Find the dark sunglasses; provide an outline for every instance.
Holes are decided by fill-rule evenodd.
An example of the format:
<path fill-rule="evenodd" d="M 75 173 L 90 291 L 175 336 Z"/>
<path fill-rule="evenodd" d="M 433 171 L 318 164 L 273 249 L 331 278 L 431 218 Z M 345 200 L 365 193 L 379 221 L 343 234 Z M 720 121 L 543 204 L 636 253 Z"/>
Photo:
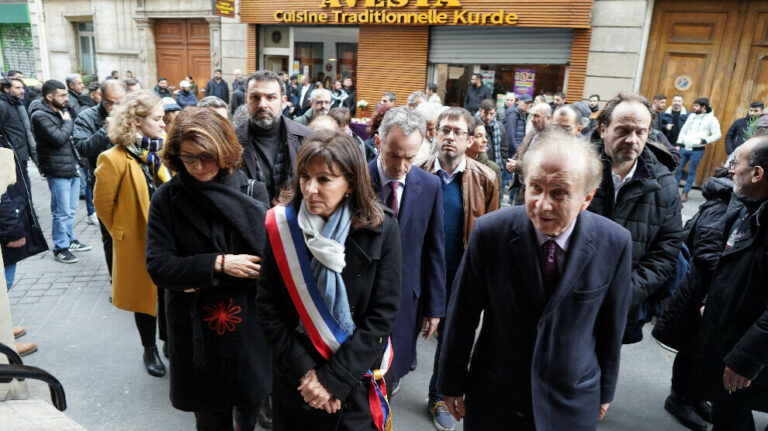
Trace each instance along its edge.
<path fill-rule="evenodd" d="M 181 161 L 185 164 L 193 165 L 198 159 L 202 164 L 212 163 L 217 161 L 217 157 L 213 155 L 206 153 L 196 155 L 185 155 L 179 154 L 178 156 Z"/>

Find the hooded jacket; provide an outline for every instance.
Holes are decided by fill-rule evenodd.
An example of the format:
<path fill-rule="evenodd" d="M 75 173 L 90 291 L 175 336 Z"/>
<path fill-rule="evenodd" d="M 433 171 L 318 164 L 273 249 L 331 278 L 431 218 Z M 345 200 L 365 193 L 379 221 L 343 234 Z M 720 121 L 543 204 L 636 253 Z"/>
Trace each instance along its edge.
<path fill-rule="evenodd" d="M 719 122 L 715 116 L 711 107 L 707 107 L 707 112 L 702 114 L 692 113 L 688 116 L 683 126 L 677 139 L 677 144 L 683 146 L 687 150 L 702 150 L 706 148 L 706 144 L 714 143 L 722 137 Z"/>
<path fill-rule="evenodd" d="M 73 178 L 78 176 L 78 165 L 80 158 L 72 139 L 74 124 L 73 119 L 65 120 L 43 99 L 37 99 L 30 104 L 30 116 L 33 134 L 37 143 L 38 155 L 38 166 L 41 174 L 56 178 Z"/>

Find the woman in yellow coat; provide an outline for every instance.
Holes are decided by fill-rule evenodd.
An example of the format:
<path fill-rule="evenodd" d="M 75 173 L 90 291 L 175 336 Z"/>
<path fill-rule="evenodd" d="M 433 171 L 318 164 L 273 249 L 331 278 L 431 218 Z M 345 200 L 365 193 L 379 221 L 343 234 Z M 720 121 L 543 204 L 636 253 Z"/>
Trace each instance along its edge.
<path fill-rule="evenodd" d="M 161 99 L 151 92 L 144 90 L 131 93 L 111 111 L 108 121 L 108 136 L 115 146 L 99 156 L 95 173 L 96 180 L 93 199 L 97 214 L 113 238 L 112 303 L 117 307 L 135 313 L 135 320 L 144 350 L 143 360 L 149 374 L 160 377 L 166 374 L 165 367 L 158 353 L 155 340 L 158 310 L 158 295 L 157 290 L 146 270 L 145 249 L 147 222 L 151 193 L 170 177 L 157 154 L 162 148 L 165 125 L 163 121 L 164 111 Z M 160 336 L 164 339 L 164 321 L 160 319 Z"/>

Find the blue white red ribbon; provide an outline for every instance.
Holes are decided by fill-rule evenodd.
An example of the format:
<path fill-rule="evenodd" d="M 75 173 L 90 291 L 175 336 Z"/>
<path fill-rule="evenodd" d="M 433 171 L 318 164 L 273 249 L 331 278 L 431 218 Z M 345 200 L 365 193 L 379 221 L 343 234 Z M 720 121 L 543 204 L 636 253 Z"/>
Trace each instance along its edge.
<path fill-rule="evenodd" d="M 301 321 L 314 346 L 327 361 L 349 337 L 342 329 L 329 310 L 317 285 L 310 267 L 310 260 L 305 247 L 302 233 L 298 224 L 295 209 L 291 206 L 277 205 L 267 212 L 266 227 L 277 266 Z M 383 377 L 391 364 L 393 354 L 391 341 L 388 337 L 380 368 L 366 373 L 365 377 L 370 378 L 369 402 L 374 423 L 380 431 L 391 430 L 391 418 L 385 383 Z"/>

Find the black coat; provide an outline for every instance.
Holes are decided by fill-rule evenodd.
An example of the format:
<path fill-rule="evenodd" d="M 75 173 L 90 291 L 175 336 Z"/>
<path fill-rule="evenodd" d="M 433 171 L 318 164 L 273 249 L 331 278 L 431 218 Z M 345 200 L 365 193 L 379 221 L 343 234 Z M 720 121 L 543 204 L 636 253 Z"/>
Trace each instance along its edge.
<path fill-rule="evenodd" d="M 30 187 L 23 173 L 22 165 L 14 149 L 4 138 L 0 135 L 0 148 L 6 148 L 14 151 L 14 159 L 16 174 L 16 183 L 9 186 L 6 192 L 0 196 L 0 245 L 2 249 L 3 264 L 7 266 L 49 249 L 33 207 L 30 191 Z M 26 245 L 18 248 L 8 248 L 6 244 L 26 237 Z"/>
<path fill-rule="evenodd" d="M 344 88 L 348 95 L 348 97 L 343 101 L 343 106 L 349 108 L 351 116 L 354 119 L 356 111 L 356 93 L 357 91 L 354 85 L 348 89 Z"/>
<path fill-rule="evenodd" d="M 81 104 L 79 98 L 82 95 L 69 89 L 68 88 L 68 93 L 67 108 L 72 112 L 74 112 L 73 119 L 74 119 L 76 115 L 80 113 L 84 108 Z"/>
<path fill-rule="evenodd" d="M 727 210 L 732 193 L 733 184 L 730 179 L 712 177 L 702 186 L 702 193 L 707 200 L 700 207 L 687 238 L 684 239 L 692 254 L 692 267 L 684 280 L 678 287 L 653 329 L 652 335 L 662 343 L 676 349 L 690 351 L 695 345 L 700 317 L 699 310 L 702 301 L 709 289 L 709 284 L 718 261 L 724 247 L 723 233 L 725 228 Z"/>
<path fill-rule="evenodd" d="M 715 400 L 727 396 L 722 383 L 723 372 L 726 365 L 738 374 L 753 381 L 748 388 L 735 391 L 730 397 L 734 403 L 740 403 L 754 410 L 768 411 L 768 374 L 765 369 L 768 356 L 768 238 L 768 205 L 764 199 L 761 208 L 748 219 L 752 227 L 752 234 L 726 248 L 719 259 L 712 279 L 700 328 L 696 368 L 697 382 L 706 399 Z M 743 199 L 732 199 L 727 213 L 724 238 L 728 237 L 733 226 L 747 215 L 747 207 L 758 207 L 753 203 L 746 203 Z"/>
<path fill-rule="evenodd" d="M 639 330 L 645 322 L 640 321 L 640 305 L 662 288 L 674 270 L 682 242 L 682 227 L 681 204 L 674 176 L 669 169 L 660 163 L 647 146 L 638 158 L 638 164 L 632 180 L 620 190 L 615 198 L 610 159 L 603 152 L 602 142 L 600 148 L 604 165 L 603 180 L 588 209 L 615 221 L 629 230 L 632 236 L 632 259 L 633 263 L 631 308 L 627 322 L 627 343 L 640 341 L 643 333 Z"/>
<path fill-rule="evenodd" d="M 730 126 L 725 136 L 725 140 L 726 154 L 731 155 L 735 149 L 746 141 L 749 133 L 749 123 L 751 120 L 749 116 L 738 119 Z"/>
<path fill-rule="evenodd" d="M 71 139 L 74 126 L 73 120 L 65 120 L 43 99 L 39 99 L 32 102 L 30 106 L 30 116 L 33 134 L 37 144 L 38 154 L 38 165 L 41 175 L 57 178 L 73 178 L 78 176 L 78 165 L 80 158 Z"/>
<path fill-rule="evenodd" d="M 223 100 L 225 103 L 229 103 L 229 88 L 227 82 L 223 79 L 218 82 L 214 79 L 210 79 L 207 84 L 205 91 L 205 96 L 216 96 Z"/>
<path fill-rule="evenodd" d="M 101 153 L 115 146 L 108 137 L 105 121 L 109 115 L 101 103 L 96 106 L 84 109 L 78 116 L 74 123 L 73 136 L 74 142 L 79 154 L 83 157 L 88 159 L 91 167 L 95 168 L 98 157 Z"/>
<path fill-rule="evenodd" d="M 268 395 L 271 385 L 271 356 L 256 314 L 256 280 L 231 277 L 214 271 L 214 261 L 221 253 L 261 255 L 266 235 L 264 225 L 266 206 L 246 196 L 247 180 L 241 172 L 236 172 L 223 183 L 199 183 L 185 173 L 181 173 L 157 189 L 152 198 L 147 229 L 146 269 L 158 287 L 165 289 L 169 347 L 170 345 L 171 400 L 174 407 L 184 411 L 222 410 L 238 405 L 251 405 Z M 191 288 L 197 289 L 192 294 L 183 291 Z"/>
<path fill-rule="evenodd" d="M 492 95 L 491 91 L 486 85 L 481 85 L 480 87 L 472 86 L 469 87 L 465 96 L 464 103 L 464 108 L 474 115 L 478 110 L 482 101 L 486 99 L 491 99 Z"/>
<path fill-rule="evenodd" d="M 454 283 L 439 364 L 438 389 L 445 395 L 466 397 L 466 430 L 505 430 L 532 429 L 532 423 L 538 431 L 595 431 L 600 404 L 612 402 L 618 377 L 621 343 L 630 297 L 629 283 L 631 255 L 629 234 L 617 224 L 589 212 L 580 212 L 570 239 L 562 276 L 548 299 L 543 286 L 535 231 L 522 206 L 498 210 L 481 217 L 476 221 Z M 476 332 L 482 313 L 482 328 L 476 342 Z M 528 427 L 517 427 L 515 421 L 524 421 Z"/>
<path fill-rule="evenodd" d="M 311 369 L 316 369 L 318 378 L 324 387 L 341 400 L 345 400 L 352 390 L 361 385 L 366 371 L 372 368 L 378 368 L 382 358 L 384 344 L 393 330 L 400 300 L 401 266 L 401 247 L 398 225 L 387 208 L 382 224 L 374 228 L 360 228 L 351 230 L 344 245 L 346 265 L 341 274 L 345 284 L 351 313 L 356 328 L 353 334 L 329 360 L 325 360 L 314 348 L 308 336 L 297 331 L 299 317 L 278 269 L 269 239 L 265 248 L 258 289 L 257 304 L 259 318 L 273 352 L 274 372 L 298 388 L 300 379 Z"/>
<path fill-rule="evenodd" d="M 29 117 L 21 101 L 7 93 L 0 92 L 0 128 L 16 152 L 17 156 L 22 163 L 26 163 L 30 158 L 36 162 L 37 156 L 35 142 L 32 136 Z"/>

